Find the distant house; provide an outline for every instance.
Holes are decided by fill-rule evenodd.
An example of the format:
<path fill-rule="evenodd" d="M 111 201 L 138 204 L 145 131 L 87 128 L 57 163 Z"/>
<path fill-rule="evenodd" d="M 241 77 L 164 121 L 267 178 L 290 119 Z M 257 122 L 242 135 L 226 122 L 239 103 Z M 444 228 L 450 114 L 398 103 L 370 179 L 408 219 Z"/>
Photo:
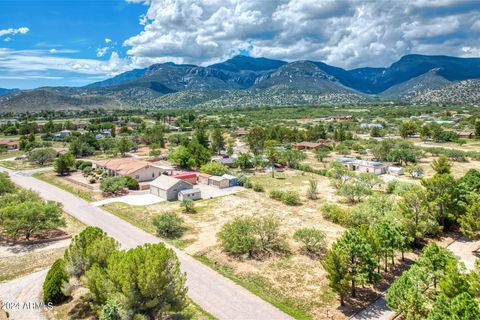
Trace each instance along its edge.
<path fill-rule="evenodd" d="M 360 123 L 360 128 L 365 129 L 370 129 L 377 128 L 382 129 L 383 127 L 383 125 L 382 124 L 374 123 L 362 123 L 361 125 Z"/>
<path fill-rule="evenodd" d="M 393 175 L 397 175 L 397 176 L 405 174 L 404 173 L 404 169 L 402 167 L 394 166 L 389 166 L 387 169 L 387 173 Z"/>
<path fill-rule="evenodd" d="M 322 143 L 315 142 L 311 142 L 303 141 L 305 142 L 294 143 L 293 142 L 292 147 L 298 150 L 315 150 L 324 148 L 328 148 L 328 146 Z"/>
<path fill-rule="evenodd" d="M 353 158 L 344 157 L 335 159 L 340 162 L 345 166 L 351 170 L 366 173 L 383 174 L 387 172 L 387 167 L 384 163 L 375 161 L 361 160 Z"/>
<path fill-rule="evenodd" d="M 248 132 L 249 131 L 245 130 L 245 128 L 238 128 L 236 131 L 236 135 L 239 136 L 246 136 L 244 135 L 248 134 Z"/>
<path fill-rule="evenodd" d="M 150 193 L 161 198 L 169 201 L 173 201 L 177 200 L 180 191 L 185 190 L 192 189 L 193 185 L 186 181 L 178 179 L 165 175 L 161 175 L 150 183 Z"/>
<path fill-rule="evenodd" d="M 18 141 L 10 140 L 1 140 L 0 143 L 0 147 L 2 147 L 6 150 L 8 151 L 11 150 L 15 150 L 19 149 L 19 143 Z"/>
<path fill-rule="evenodd" d="M 458 132 L 457 135 L 459 138 L 465 138 L 470 139 L 474 137 L 474 133 L 472 132 L 462 131 L 464 132 Z"/>
<path fill-rule="evenodd" d="M 225 175 L 221 176 L 227 179 L 228 179 L 229 183 L 228 187 L 230 187 L 237 186 L 238 182 L 238 178 L 235 176 L 227 174 L 223 174 Z"/>
<path fill-rule="evenodd" d="M 214 186 L 212 187 L 220 188 L 220 189 L 229 187 L 229 179 L 226 178 L 222 176 L 211 176 L 209 179 L 209 185 Z"/>
<path fill-rule="evenodd" d="M 234 165 L 235 161 L 235 159 L 227 156 L 226 157 L 220 156 L 215 156 L 211 158 L 211 161 L 220 163 L 226 166 L 231 167 Z"/>
<path fill-rule="evenodd" d="M 186 172 L 178 174 L 172 176 L 175 178 L 180 179 L 188 182 L 192 184 L 196 184 L 197 182 L 197 173 L 193 172 Z"/>
<path fill-rule="evenodd" d="M 188 189 L 179 191 L 178 196 L 178 200 L 180 200 L 180 201 L 188 199 L 195 200 L 201 199 L 201 190 L 196 188 L 192 188 L 194 189 Z"/>
<path fill-rule="evenodd" d="M 106 171 L 109 176 L 129 176 L 141 182 L 150 181 L 161 175 L 165 170 L 158 166 L 156 166 L 149 162 L 136 159 L 137 158 L 117 158 L 115 159 L 111 159 L 99 161 L 95 162 L 95 167 Z"/>
<path fill-rule="evenodd" d="M 65 137 L 71 135 L 72 132 L 69 130 L 63 130 L 61 131 L 57 134 L 61 137 Z"/>
<path fill-rule="evenodd" d="M 338 121 L 344 121 L 352 119 L 354 117 L 351 115 L 339 115 L 335 116 L 335 119 Z"/>

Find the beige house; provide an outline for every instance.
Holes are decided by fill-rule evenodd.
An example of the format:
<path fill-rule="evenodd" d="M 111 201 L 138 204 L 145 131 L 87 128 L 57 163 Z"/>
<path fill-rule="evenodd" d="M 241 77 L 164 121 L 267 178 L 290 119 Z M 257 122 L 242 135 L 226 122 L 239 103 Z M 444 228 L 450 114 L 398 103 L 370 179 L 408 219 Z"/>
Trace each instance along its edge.
<path fill-rule="evenodd" d="M 180 191 L 192 189 L 193 185 L 186 181 L 169 176 L 165 175 L 160 176 L 150 183 L 150 193 L 163 199 L 170 201 L 174 201 L 178 199 L 179 193 Z"/>
<path fill-rule="evenodd" d="M 95 163 L 95 168 L 99 168 L 108 172 L 109 176 L 129 176 L 135 179 L 140 182 L 151 181 L 158 177 L 164 173 L 165 169 L 146 161 L 139 160 L 135 158 L 119 158 L 115 159 L 111 159 L 99 161 Z"/>

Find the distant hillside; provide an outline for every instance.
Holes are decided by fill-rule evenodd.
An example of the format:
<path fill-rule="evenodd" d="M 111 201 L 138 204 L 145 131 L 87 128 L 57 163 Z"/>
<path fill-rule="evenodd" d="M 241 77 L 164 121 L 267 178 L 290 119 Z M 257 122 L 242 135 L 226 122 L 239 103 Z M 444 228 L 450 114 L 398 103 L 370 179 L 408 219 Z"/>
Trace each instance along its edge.
<path fill-rule="evenodd" d="M 433 69 L 419 76 L 406 81 L 395 85 L 382 92 L 380 95 L 384 97 L 393 98 L 402 98 L 406 99 L 414 97 L 421 94 L 427 90 L 430 90 L 442 88 L 451 84 L 452 82 L 439 75 L 440 69 L 436 68 L 438 69 Z"/>
<path fill-rule="evenodd" d="M 472 80 L 466 80 L 458 82 L 455 82 L 445 87 L 437 89 L 430 89 L 415 97 L 411 101 L 419 103 L 434 103 L 457 104 L 475 104 L 480 105 L 480 79 L 474 79 Z"/>
<path fill-rule="evenodd" d="M 13 92 L 19 90 L 17 89 L 10 89 L 0 88 L 0 96 L 12 93 Z"/>
<path fill-rule="evenodd" d="M 310 61 L 297 61 L 289 62 L 264 58 L 255 58 L 244 56 L 236 56 L 224 62 L 204 67 L 195 65 L 170 63 L 156 64 L 144 69 L 135 69 L 105 80 L 80 88 L 40 88 L 32 90 L 22 90 L 4 93 L 0 88 L 0 110 L 9 111 L 56 109 L 80 109 L 96 107 L 113 108 L 132 108 L 141 107 L 164 108 L 216 107 L 256 105 L 310 105 L 364 103 L 381 100 L 415 101 L 424 103 L 444 101 L 455 101 L 455 103 L 471 103 L 476 100 L 478 92 L 476 84 L 480 78 L 480 58 L 461 58 L 441 56 L 407 55 L 386 68 L 361 68 L 347 70 L 320 62 Z"/>
<path fill-rule="evenodd" d="M 108 108 L 121 108 L 129 106 L 123 102 L 99 95 L 91 95 L 87 93 L 75 92 L 75 90 L 69 89 L 64 90 L 53 88 L 40 88 L 33 90 L 20 90 L 4 96 L 0 96 L 0 112 L 12 111 L 17 112 L 21 112 L 37 110 L 80 110 L 90 108 L 97 108 L 101 107 Z"/>

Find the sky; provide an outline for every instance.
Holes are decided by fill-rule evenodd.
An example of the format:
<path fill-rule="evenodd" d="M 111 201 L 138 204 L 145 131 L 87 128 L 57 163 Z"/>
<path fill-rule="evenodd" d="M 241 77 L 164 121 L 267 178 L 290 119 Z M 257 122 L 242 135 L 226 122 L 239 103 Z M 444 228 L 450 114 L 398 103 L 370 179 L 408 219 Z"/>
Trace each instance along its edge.
<path fill-rule="evenodd" d="M 80 86 L 107 78 L 134 68 L 143 68 L 155 63 L 169 62 L 207 65 L 225 60 L 238 54 L 286 60 L 314 60 L 349 69 L 368 66 L 377 67 L 388 66 L 406 54 L 436 54 L 466 57 L 480 57 L 480 0 L 467 1 L 457 0 L 215 0 L 0 0 L 0 88 L 33 88 L 41 86 Z"/>

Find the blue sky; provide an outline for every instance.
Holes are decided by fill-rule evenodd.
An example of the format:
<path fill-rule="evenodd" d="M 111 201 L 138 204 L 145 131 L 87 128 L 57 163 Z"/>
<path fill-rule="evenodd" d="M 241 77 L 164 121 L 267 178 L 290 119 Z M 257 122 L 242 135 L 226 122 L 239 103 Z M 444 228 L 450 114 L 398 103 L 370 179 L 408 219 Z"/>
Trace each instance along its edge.
<path fill-rule="evenodd" d="M 105 0 L 62 0 L 50 1 L 0 0 L 0 88 L 31 88 L 48 85 L 79 86 L 103 79 L 125 71 L 167 61 L 205 65 L 225 60 L 237 54 L 245 54 L 292 61 L 306 59 L 320 61 L 347 69 L 368 66 L 376 67 L 389 65 L 404 55 L 412 53 L 476 57 L 480 56 L 480 0 L 381 0 L 377 1 L 355 0 Z"/>
<path fill-rule="evenodd" d="M 70 0 L 44 1 L 30 1 L 20 0 L 10 1 L 0 0 L 0 30 L 23 28 L 29 28 L 27 33 L 6 34 L 0 37 L 0 47 L 4 52 L 4 57 L 19 56 L 19 64 L 26 60 L 33 65 L 38 64 L 35 58 L 41 61 L 44 57 L 74 59 L 68 62 L 75 62 L 77 58 L 79 63 L 84 59 L 108 61 L 112 52 L 117 52 L 119 56 L 125 56 L 127 48 L 121 45 L 124 40 L 140 32 L 144 27 L 138 23 L 140 15 L 145 13 L 147 9 L 145 5 L 137 3 L 128 3 L 122 0 L 95 0 L 74 1 Z M 92 82 L 107 76 L 105 72 L 72 72 L 72 68 L 59 68 L 51 69 L 47 65 L 37 67 L 41 70 L 21 70 L 0 66 L 0 87 L 15 87 L 28 88 L 46 85 L 71 85 L 76 86 Z M 103 48 L 108 48 L 103 55 L 96 52 Z"/>

